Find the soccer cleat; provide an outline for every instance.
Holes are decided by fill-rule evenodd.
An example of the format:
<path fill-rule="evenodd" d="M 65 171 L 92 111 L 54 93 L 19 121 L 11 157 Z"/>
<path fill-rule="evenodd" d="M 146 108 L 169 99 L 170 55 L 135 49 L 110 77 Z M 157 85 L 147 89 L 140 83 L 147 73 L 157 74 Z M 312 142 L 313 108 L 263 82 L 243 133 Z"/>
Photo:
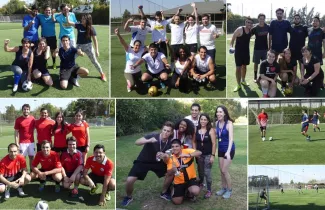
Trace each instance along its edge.
<path fill-rule="evenodd" d="M 19 196 L 25 196 L 25 194 L 22 188 L 20 187 L 18 188 L 17 189 L 17 190 L 19 194 Z"/>
<path fill-rule="evenodd" d="M 105 82 L 107 81 L 106 75 L 103 73 L 101 73 L 101 80 Z"/>
<path fill-rule="evenodd" d="M 78 80 L 77 78 L 72 78 L 71 81 L 72 82 L 74 86 L 79 87 L 80 87 L 80 83 L 79 85 Z"/>
<path fill-rule="evenodd" d="M 122 202 L 122 206 L 128 206 L 130 202 L 134 201 L 133 200 L 133 198 L 131 197 L 125 196 Z"/>
<path fill-rule="evenodd" d="M 56 63 L 53 63 L 53 68 L 52 66 L 53 70 L 55 70 L 57 69 Z"/>
<path fill-rule="evenodd" d="M 228 190 L 227 190 L 222 197 L 225 199 L 229 199 L 231 197 L 232 193 L 232 189 Z"/>
<path fill-rule="evenodd" d="M 169 201 L 171 200 L 171 195 L 167 193 L 161 193 L 160 196 L 161 198 L 166 200 Z"/>
<path fill-rule="evenodd" d="M 212 193 L 210 193 L 212 192 L 208 190 L 204 196 L 205 200 L 206 199 L 210 198 Z"/>
<path fill-rule="evenodd" d="M 95 187 L 90 190 L 90 195 L 94 195 L 96 192 L 98 188 L 98 186 L 96 184 Z"/>
<path fill-rule="evenodd" d="M 71 192 L 72 197 L 77 197 L 78 195 L 78 189 L 74 188 Z"/>
<path fill-rule="evenodd" d="M 160 82 L 160 85 L 162 89 L 165 89 L 166 87 L 164 83 L 162 82 Z"/>
<path fill-rule="evenodd" d="M 18 84 L 14 84 L 13 91 L 13 92 L 17 92 L 18 88 Z"/>
<path fill-rule="evenodd" d="M 218 196 L 222 196 L 227 190 L 226 188 L 222 188 L 222 189 L 216 192 L 217 197 Z"/>
<path fill-rule="evenodd" d="M 249 83 L 245 82 L 247 81 L 242 81 L 241 84 L 245 86 L 249 86 Z"/>
<path fill-rule="evenodd" d="M 6 188 L 5 193 L 5 199 L 9 199 L 10 197 L 10 188 Z"/>
<path fill-rule="evenodd" d="M 111 197 L 110 192 L 106 192 L 105 196 L 105 200 L 108 201 L 112 200 L 111 199 Z"/>
<path fill-rule="evenodd" d="M 232 91 L 236 92 L 240 90 L 241 89 L 241 85 L 237 85 L 237 87 Z"/>
<path fill-rule="evenodd" d="M 127 86 L 127 92 L 131 92 L 131 88 Z"/>
<path fill-rule="evenodd" d="M 55 186 L 55 192 L 58 193 L 60 192 L 60 186 L 61 185 L 57 184 Z"/>

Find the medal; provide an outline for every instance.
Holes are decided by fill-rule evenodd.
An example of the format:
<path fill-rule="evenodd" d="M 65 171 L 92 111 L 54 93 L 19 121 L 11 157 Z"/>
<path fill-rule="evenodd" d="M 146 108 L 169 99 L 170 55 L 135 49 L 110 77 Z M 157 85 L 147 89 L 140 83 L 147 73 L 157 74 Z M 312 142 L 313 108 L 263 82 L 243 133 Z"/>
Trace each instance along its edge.
<path fill-rule="evenodd" d="M 203 144 L 205 133 L 201 133 L 200 136 L 201 134 L 201 145 L 203 148 Z M 202 131 L 201 130 L 201 132 L 202 132 Z"/>
<path fill-rule="evenodd" d="M 222 140 L 221 136 L 223 131 L 223 127 L 222 129 L 219 127 L 218 126 L 219 130 L 219 134 L 218 132 L 219 136 L 218 134 L 219 139 L 218 137 L 219 142 L 223 141 Z"/>

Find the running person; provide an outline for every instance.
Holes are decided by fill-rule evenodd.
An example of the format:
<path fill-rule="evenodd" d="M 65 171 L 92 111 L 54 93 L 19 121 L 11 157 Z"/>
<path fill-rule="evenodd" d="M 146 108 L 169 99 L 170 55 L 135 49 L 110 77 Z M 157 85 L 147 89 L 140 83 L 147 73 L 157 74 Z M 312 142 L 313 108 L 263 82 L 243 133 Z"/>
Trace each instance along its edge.
<path fill-rule="evenodd" d="M 298 186 L 298 191 L 299 195 L 301 193 L 303 193 L 301 186 L 302 185 Z"/>
<path fill-rule="evenodd" d="M 299 79 L 297 76 L 297 61 L 294 57 L 293 59 L 291 51 L 289 48 L 285 48 L 287 49 L 284 49 L 283 54 L 281 54 L 279 55 L 278 62 L 280 66 L 280 76 L 281 80 L 282 92 L 284 92 L 284 91 L 287 86 L 287 82 L 289 83 L 289 87 L 292 88 L 295 84 L 299 84 Z"/>
<path fill-rule="evenodd" d="M 261 201 L 263 198 L 265 202 L 264 202 L 266 206 L 267 204 L 267 196 L 265 188 L 262 188 L 264 189 L 260 192 L 259 196 L 260 194 Z"/>
<path fill-rule="evenodd" d="M 190 51 L 191 53 L 191 55 L 195 55 L 197 53 L 198 49 L 198 39 L 197 39 L 199 23 L 197 11 L 195 6 L 195 2 L 190 5 L 192 6 L 194 11 L 194 15 L 190 15 L 187 20 L 187 25 L 185 25 L 185 31 L 184 29 L 185 37 L 185 44 Z"/>
<path fill-rule="evenodd" d="M 180 140 L 182 148 L 186 149 L 189 148 L 193 148 L 193 146 L 195 143 L 195 127 L 193 123 L 188 119 L 182 119 L 175 124 L 174 134 L 173 139 L 177 139 Z"/>
<path fill-rule="evenodd" d="M 318 125 L 319 123 L 319 118 L 320 116 L 318 112 L 316 111 L 318 110 L 314 110 L 313 119 L 312 117 L 313 128 L 314 132 L 316 132 L 316 128 L 320 131 L 321 130 Z"/>
<path fill-rule="evenodd" d="M 37 141 L 38 139 L 37 146 L 37 152 L 41 151 L 41 145 L 44 140 L 46 140 L 50 142 L 52 146 L 52 128 L 55 123 L 55 121 L 49 118 L 48 114 L 48 110 L 45 108 L 41 108 L 40 113 L 40 119 L 36 120 L 35 121 L 35 126 L 37 133 Z"/>
<path fill-rule="evenodd" d="M 141 47 L 145 47 L 145 43 L 147 34 L 150 32 L 151 32 L 151 28 L 148 26 L 146 26 L 147 22 L 147 19 L 145 18 L 141 18 L 140 20 L 140 24 L 136 26 L 128 26 L 130 22 L 133 22 L 134 20 L 135 19 L 131 18 L 127 20 L 124 26 L 124 30 L 132 33 L 130 44 L 131 48 L 133 48 L 135 43 L 137 40 L 141 42 Z M 116 32 L 116 29 L 115 30 Z"/>
<path fill-rule="evenodd" d="M 38 8 L 34 4 L 31 8 L 31 12 L 30 14 L 25 16 L 23 20 L 22 27 L 24 28 L 23 37 L 29 39 L 32 44 L 33 44 L 32 47 L 33 47 L 37 46 L 39 37 L 38 35 L 39 19 L 36 18 L 36 17 L 38 13 Z"/>
<path fill-rule="evenodd" d="M 307 141 L 310 141 L 310 137 L 311 138 L 307 133 L 309 125 L 309 118 L 307 112 L 307 110 L 305 109 L 303 110 L 302 111 L 302 115 L 303 113 L 302 120 L 301 125 L 302 123 L 301 133 L 304 137 L 305 136 Z"/>
<path fill-rule="evenodd" d="M 265 141 L 266 131 L 268 121 L 268 117 L 267 112 L 266 114 L 264 107 L 261 111 L 261 113 L 257 116 L 257 120 L 260 127 L 261 133 L 262 142 L 263 141 Z"/>
<path fill-rule="evenodd" d="M 199 123 L 199 119 L 200 115 L 201 107 L 198 103 L 193 103 L 191 106 L 191 115 L 186 116 L 185 119 L 189 119 L 194 124 L 195 128 L 197 127 Z"/>
<path fill-rule="evenodd" d="M 55 115 L 55 123 L 52 127 L 52 134 L 54 137 L 54 144 L 52 150 L 58 153 L 62 153 L 62 152 L 66 151 L 67 147 L 66 137 L 70 132 L 69 128 L 69 124 L 65 122 L 63 112 L 57 112 Z"/>

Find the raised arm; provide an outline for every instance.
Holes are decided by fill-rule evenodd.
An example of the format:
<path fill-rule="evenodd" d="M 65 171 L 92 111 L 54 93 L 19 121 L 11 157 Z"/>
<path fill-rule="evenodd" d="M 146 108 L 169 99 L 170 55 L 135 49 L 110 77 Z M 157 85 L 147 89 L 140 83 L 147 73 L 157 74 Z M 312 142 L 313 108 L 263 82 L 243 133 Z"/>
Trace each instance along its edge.
<path fill-rule="evenodd" d="M 199 22 L 197 10 L 195 3 L 192 3 L 191 6 L 193 7 L 193 11 L 192 15 L 194 13 L 195 18 L 195 22 L 198 26 L 199 24 Z"/>
<path fill-rule="evenodd" d="M 45 59 L 48 60 L 49 59 L 51 54 L 50 51 L 50 46 L 47 46 L 45 55 Z"/>
<path fill-rule="evenodd" d="M 139 7 L 139 12 L 141 16 L 141 18 L 145 19 L 146 17 L 143 11 L 143 6 L 139 6 L 138 9 Z"/>
<path fill-rule="evenodd" d="M 132 31 L 131 30 L 129 26 L 128 26 L 130 22 L 133 22 L 134 20 L 135 19 L 131 18 L 127 20 L 124 26 L 124 30 L 128 32 Z"/>
<path fill-rule="evenodd" d="M 55 16 L 59 14 L 61 14 L 61 11 L 60 13 L 56 13 L 56 9 L 52 9 L 52 14 L 51 18 L 52 16 L 52 21 L 55 22 L 56 22 L 56 17 Z"/>
<path fill-rule="evenodd" d="M 69 18 L 69 13 L 66 13 L 65 16 L 67 21 L 66 25 L 75 27 L 75 23 L 73 21 L 72 23 L 70 19 Z"/>
<path fill-rule="evenodd" d="M 5 39 L 4 42 L 4 51 L 7 52 L 18 52 L 19 48 L 18 46 L 14 47 L 10 47 L 8 46 L 10 41 L 9 39 Z"/>
<path fill-rule="evenodd" d="M 119 31 L 119 30 L 117 27 L 115 30 L 115 33 L 119 39 L 120 42 L 124 48 L 125 51 L 128 51 L 129 46 L 128 45 L 120 34 Z"/>
<path fill-rule="evenodd" d="M 34 18 L 33 20 L 28 23 L 28 24 L 24 22 L 24 26 L 22 27 L 24 27 L 24 31 L 28 31 L 30 28 L 35 22 Z M 24 20 L 23 19 L 23 21 L 24 21 Z"/>
<path fill-rule="evenodd" d="M 156 141 L 158 140 L 153 137 L 149 139 L 147 139 L 143 137 L 141 138 L 136 140 L 135 144 L 138 146 L 145 145 L 143 144 L 149 143 L 153 143 L 158 142 Z"/>

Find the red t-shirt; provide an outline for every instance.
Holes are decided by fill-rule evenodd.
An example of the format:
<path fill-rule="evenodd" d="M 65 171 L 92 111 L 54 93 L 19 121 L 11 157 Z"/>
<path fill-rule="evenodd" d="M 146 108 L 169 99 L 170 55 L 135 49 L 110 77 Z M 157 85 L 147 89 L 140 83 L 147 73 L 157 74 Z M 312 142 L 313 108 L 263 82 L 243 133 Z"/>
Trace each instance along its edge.
<path fill-rule="evenodd" d="M 66 148 L 67 146 L 66 141 L 66 137 L 69 132 L 69 125 L 65 125 L 65 127 L 63 131 L 61 133 L 61 126 L 60 124 L 54 132 L 54 147 L 59 148 Z"/>
<path fill-rule="evenodd" d="M 18 154 L 14 160 L 10 159 L 9 155 L 6 155 L 0 162 L 0 174 L 1 174 L 5 177 L 10 177 L 14 176 L 23 169 L 27 168 L 26 167 L 26 161 L 23 155 Z"/>
<path fill-rule="evenodd" d="M 47 119 L 41 118 L 42 119 L 35 120 L 35 127 L 37 131 L 37 136 L 38 144 L 41 144 L 44 140 L 48 140 L 48 141 L 52 142 L 51 138 L 52 136 L 51 134 L 53 125 L 55 124 L 55 121 L 51 119 Z"/>
<path fill-rule="evenodd" d="M 98 163 L 95 158 L 94 156 L 90 156 L 87 160 L 86 162 L 85 169 L 91 169 L 93 173 L 99 176 L 112 176 L 113 168 L 114 168 L 114 164 L 111 160 L 106 157 L 102 163 Z"/>
<path fill-rule="evenodd" d="M 49 171 L 56 168 L 61 168 L 62 166 L 58 155 L 55 151 L 51 151 L 49 155 L 45 157 L 42 152 L 43 151 L 38 151 L 32 163 L 33 168 L 38 166 L 38 164 L 41 164 L 41 168 L 45 171 Z"/>
<path fill-rule="evenodd" d="M 87 122 L 83 122 L 79 125 L 73 124 L 71 124 L 69 128 L 72 133 L 72 134 L 77 140 L 77 145 L 78 147 L 82 146 L 86 146 L 87 142 L 87 135 L 86 131 L 89 126 Z"/>
<path fill-rule="evenodd" d="M 19 143 L 33 143 L 34 141 L 34 134 L 33 136 L 35 125 L 35 120 L 33 116 L 29 116 L 26 118 L 23 116 L 19 117 L 15 120 L 15 122 L 14 129 L 19 131 Z"/>
<path fill-rule="evenodd" d="M 65 170 L 67 172 L 74 172 L 79 165 L 83 165 L 83 163 L 84 163 L 82 154 L 79 150 L 75 150 L 77 151 L 71 155 L 70 154 L 70 153 L 66 151 L 61 154 L 61 160 L 62 166 Z"/>
<path fill-rule="evenodd" d="M 261 113 L 258 115 L 258 119 L 261 125 L 262 126 L 266 126 L 267 125 L 268 115 L 265 113 Z"/>

